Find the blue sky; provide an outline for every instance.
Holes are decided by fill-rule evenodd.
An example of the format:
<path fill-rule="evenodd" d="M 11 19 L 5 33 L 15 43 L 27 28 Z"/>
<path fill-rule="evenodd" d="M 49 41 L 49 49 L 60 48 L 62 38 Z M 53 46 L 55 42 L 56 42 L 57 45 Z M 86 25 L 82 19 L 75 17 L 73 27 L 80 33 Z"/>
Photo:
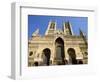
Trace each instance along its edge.
<path fill-rule="evenodd" d="M 87 37 L 87 32 L 88 28 L 87 30 L 88 26 L 88 18 L 86 17 L 81 17 L 67 16 L 54 16 L 40 15 L 28 15 L 28 38 L 30 38 L 31 37 L 33 32 L 34 32 L 38 27 L 40 31 L 39 34 L 41 34 L 43 36 L 48 26 L 50 20 L 58 22 L 57 23 L 57 27 L 58 29 L 62 29 L 63 27 L 63 22 L 68 22 L 69 21 L 71 23 L 72 27 L 72 29 L 75 35 L 79 35 L 79 29 L 81 29 L 86 35 Z"/>

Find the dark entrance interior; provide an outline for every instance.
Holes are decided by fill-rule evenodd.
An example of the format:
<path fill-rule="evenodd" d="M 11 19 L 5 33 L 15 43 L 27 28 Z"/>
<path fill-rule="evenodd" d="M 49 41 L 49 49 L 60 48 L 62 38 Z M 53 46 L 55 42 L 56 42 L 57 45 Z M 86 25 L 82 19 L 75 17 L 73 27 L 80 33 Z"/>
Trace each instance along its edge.
<path fill-rule="evenodd" d="M 45 54 L 44 62 L 46 65 L 50 65 L 50 58 L 51 52 L 49 48 L 47 48 L 43 50 L 44 56 Z"/>
<path fill-rule="evenodd" d="M 75 50 L 73 48 L 69 48 L 67 52 L 68 52 L 70 60 L 68 61 L 71 62 L 73 64 L 77 64 L 76 55 Z"/>
<path fill-rule="evenodd" d="M 38 62 L 35 62 L 34 65 L 37 66 L 38 66 Z"/>
<path fill-rule="evenodd" d="M 65 56 L 64 51 L 64 40 L 63 42 L 62 38 L 58 37 L 60 38 L 57 38 L 55 42 L 56 50 L 56 55 L 55 59 L 57 64 L 60 65 L 61 65 L 65 64 L 64 60 Z"/>

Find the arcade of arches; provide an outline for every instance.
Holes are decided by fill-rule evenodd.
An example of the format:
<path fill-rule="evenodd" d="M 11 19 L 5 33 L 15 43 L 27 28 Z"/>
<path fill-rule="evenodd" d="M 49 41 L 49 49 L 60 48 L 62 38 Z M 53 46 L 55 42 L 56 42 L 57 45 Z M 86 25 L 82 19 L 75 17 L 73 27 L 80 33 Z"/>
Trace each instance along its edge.
<path fill-rule="evenodd" d="M 74 48 L 68 48 L 68 50 L 66 50 L 64 48 L 64 43 L 63 39 L 59 37 L 59 39 L 58 37 L 55 41 L 55 54 L 56 52 L 54 59 L 54 63 L 55 65 L 59 65 L 72 64 L 83 64 L 83 61 L 81 60 L 77 60 L 76 57 L 76 53 Z M 34 62 L 35 67 L 36 66 L 40 65 L 43 66 L 47 66 L 52 65 L 52 60 L 50 60 L 52 53 L 51 55 L 51 50 L 49 48 L 45 48 L 44 50 L 43 48 L 42 54 L 43 52 L 42 57 L 43 61 L 41 62 L 37 62 L 39 61 Z M 66 60 L 65 55 L 65 51 L 67 51 L 67 52 L 69 56 L 69 60 Z M 30 55 L 32 55 L 32 52 L 30 52 Z"/>

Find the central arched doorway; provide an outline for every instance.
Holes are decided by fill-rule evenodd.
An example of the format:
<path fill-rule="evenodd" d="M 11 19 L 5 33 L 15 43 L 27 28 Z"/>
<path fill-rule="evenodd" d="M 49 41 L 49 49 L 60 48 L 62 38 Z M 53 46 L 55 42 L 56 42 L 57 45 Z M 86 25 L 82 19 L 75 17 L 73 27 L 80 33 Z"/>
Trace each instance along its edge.
<path fill-rule="evenodd" d="M 55 59 L 57 64 L 60 65 L 61 65 L 65 64 L 64 60 L 65 56 L 64 51 L 64 40 L 63 42 L 62 37 L 61 39 L 60 37 L 56 39 L 55 42 L 56 51 L 56 55 Z"/>
<path fill-rule="evenodd" d="M 69 62 L 72 64 L 77 64 L 76 55 L 75 50 L 73 48 L 69 48 L 67 52 L 68 52 L 69 56 Z"/>
<path fill-rule="evenodd" d="M 44 56 L 43 60 L 43 64 L 50 65 L 50 58 L 51 52 L 49 48 L 47 48 L 43 50 L 43 54 Z"/>

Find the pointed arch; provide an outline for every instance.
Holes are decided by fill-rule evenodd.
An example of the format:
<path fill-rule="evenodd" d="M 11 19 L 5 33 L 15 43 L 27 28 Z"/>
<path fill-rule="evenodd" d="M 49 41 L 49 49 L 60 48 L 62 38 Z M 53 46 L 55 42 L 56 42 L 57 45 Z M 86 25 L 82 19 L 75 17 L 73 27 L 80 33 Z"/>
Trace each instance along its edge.
<path fill-rule="evenodd" d="M 56 59 L 57 64 L 61 64 L 59 65 L 64 64 L 65 64 L 64 60 L 65 56 L 64 49 L 64 42 L 62 38 L 58 37 L 55 41 L 56 54 L 55 61 Z"/>
<path fill-rule="evenodd" d="M 69 48 L 67 51 L 69 55 L 69 62 L 71 62 L 73 64 L 77 64 L 76 55 L 75 49 L 73 48 Z"/>
<path fill-rule="evenodd" d="M 50 61 L 51 51 L 49 48 L 45 48 L 44 50 L 43 48 L 43 53 L 44 57 L 43 60 L 44 62 L 43 63 L 47 65 L 50 65 Z"/>

